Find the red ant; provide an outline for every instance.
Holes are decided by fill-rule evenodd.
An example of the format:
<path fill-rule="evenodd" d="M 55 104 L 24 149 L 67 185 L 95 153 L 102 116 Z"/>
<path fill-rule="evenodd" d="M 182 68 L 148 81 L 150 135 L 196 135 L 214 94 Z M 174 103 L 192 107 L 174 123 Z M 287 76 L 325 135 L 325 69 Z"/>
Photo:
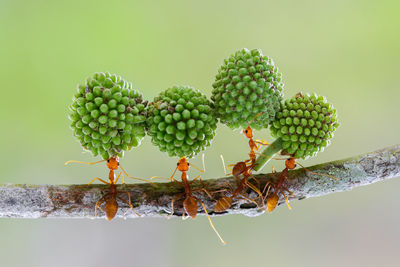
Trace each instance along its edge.
<path fill-rule="evenodd" d="M 249 159 L 235 164 L 226 165 L 231 172 L 231 173 L 239 182 L 236 190 L 233 190 L 231 186 L 228 184 L 232 192 L 232 196 L 230 197 L 225 196 L 218 200 L 216 206 L 214 210 L 217 212 L 222 212 L 229 208 L 232 204 L 233 198 L 237 198 L 240 193 L 247 187 L 249 187 L 259 194 L 259 196 L 262 196 L 261 192 L 255 186 L 248 182 L 248 178 L 250 177 L 255 179 L 252 173 L 255 163 L 256 158 L 256 154 L 259 149 L 262 145 L 269 145 L 269 143 L 265 141 L 261 140 L 253 140 L 253 131 L 249 124 L 242 132 L 249 141 L 250 152 L 249 155 Z M 258 113 L 253 120 L 254 120 L 263 113 Z M 242 174 L 244 178 L 240 180 L 238 176 Z M 233 166 L 232 171 L 229 167 Z M 221 158 L 224 163 L 222 155 L 221 154 Z M 248 199 L 253 202 L 255 200 Z M 247 197 L 241 196 L 245 198 Z M 224 168 L 225 170 L 225 163 Z"/>
<path fill-rule="evenodd" d="M 234 165 L 232 172 L 232 174 L 238 181 L 238 185 L 235 190 L 228 184 L 232 195 L 231 197 L 225 196 L 219 199 L 218 200 L 214 209 L 215 212 L 222 212 L 232 206 L 233 199 L 238 198 L 239 194 L 241 197 L 246 199 L 257 204 L 255 201 L 244 196 L 240 193 L 247 187 L 249 187 L 262 196 L 262 195 L 258 188 L 249 182 L 248 179 L 250 176 L 253 178 L 252 174 L 252 170 L 255 165 L 248 165 L 244 162 L 239 162 Z M 244 177 L 241 179 L 237 178 L 241 173 Z"/>
<path fill-rule="evenodd" d="M 247 162 L 251 162 L 255 161 L 257 152 L 262 145 L 269 145 L 269 143 L 263 140 L 258 140 L 260 139 L 253 140 L 253 131 L 251 127 L 249 126 L 248 125 L 246 129 L 242 131 L 244 133 L 245 137 L 249 139 L 249 148 L 250 146 L 249 160 L 244 161 Z M 259 113 L 257 116 L 260 115 Z"/>
<path fill-rule="evenodd" d="M 216 229 L 213 224 L 206 208 L 203 202 L 192 194 L 193 191 L 201 191 L 199 190 L 206 192 L 208 196 L 209 194 L 205 188 L 192 190 L 191 185 L 197 178 L 201 179 L 200 175 L 196 176 L 193 180 L 189 182 L 187 172 L 189 169 L 190 165 L 194 167 L 201 172 L 205 172 L 204 171 L 189 163 L 186 157 L 182 157 L 178 162 L 174 172 L 173 173 L 170 178 L 171 181 L 177 182 L 183 185 L 185 192 L 181 194 L 174 198 L 171 202 L 171 212 L 170 216 L 174 215 L 174 203 L 175 201 L 184 197 L 183 206 L 184 209 L 182 214 L 182 218 L 185 219 L 186 212 L 191 218 L 195 219 L 198 211 L 198 202 L 201 204 L 208 218 L 210 225 L 217 235 L 223 244 L 227 244 L 222 238 Z M 182 173 L 181 178 L 181 182 L 174 179 L 174 175 L 178 169 Z M 203 166 L 204 164 L 204 156 L 203 158 Z"/>
<path fill-rule="evenodd" d="M 130 176 L 127 173 L 122 167 L 119 162 L 117 157 L 113 157 L 107 160 L 107 166 L 109 170 L 109 177 L 108 182 L 100 178 L 96 177 L 91 180 L 88 185 L 92 184 L 96 180 L 97 180 L 105 184 L 111 185 L 110 186 L 109 192 L 105 194 L 96 202 L 95 211 L 95 216 L 97 216 L 97 207 L 106 214 L 106 218 L 110 221 L 114 218 L 118 210 L 118 204 L 117 199 L 127 204 L 134 213 L 138 216 L 141 216 L 133 210 L 133 206 L 131 202 L 131 197 L 130 192 L 126 191 L 121 191 L 116 189 L 116 184 L 121 176 L 121 183 L 124 184 L 123 176 L 121 172 L 120 172 L 115 180 L 115 172 L 119 167 L 123 171 L 126 176 L 131 178 L 140 180 L 148 182 L 147 180 Z M 105 161 L 105 160 L 94 162 L 89 163 L 71 160 L 64 163 L 66 165 L 72 162 L 90 165 L 96 164 Z M 128 197 L 128 201 L 125 200 L 119 196 L 119 194 L 126 194 Z M 105 208 L 105 212 L 100 206 L 106 201 Z"/>
<path fill-rule="evenodd" d="M 266 194 L 267 200 L 267 204 L 266 208 L 268 212 L 272 212 L 277 206 L 279 201 L 279 197 L 278 193 L 281 193 L 284 197 L 285 201 L 287 205 L 290 210 L 292 209 L 290 205 L 287 197 L 283 191 L 286 191 L 293 196 L 293 193 L 285 187 L 283 185 L 284 181 L 288 178 L 288 174 L 289 170 L 293 170 L 298 164 L 307 171 L 315 175 L 322 175 L 327 176 L 337 181 L 337 178 L 333 176 L 326 174 L 322 174 L 313 172 L 309 170 L 299 163 L 296 164 L 296 158 L 292 157 L 285 160 L 285 168 L 280 174 L 279 178 L 276 184 L 272 185 L 271 182 L 267 182 L 263 190 L 264 193 L 268 186 L 268 190 Z M 269 195 L 269 191 L 272 186 L 274 189 L 274 192 Z M 275 171 L 272 172 L 275 173 Z"/>

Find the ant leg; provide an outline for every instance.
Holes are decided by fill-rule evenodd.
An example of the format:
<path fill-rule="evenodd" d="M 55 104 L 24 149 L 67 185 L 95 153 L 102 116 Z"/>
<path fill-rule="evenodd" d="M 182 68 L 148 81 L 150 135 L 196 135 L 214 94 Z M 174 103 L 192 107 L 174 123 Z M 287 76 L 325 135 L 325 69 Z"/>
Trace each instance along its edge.
<path fill-rule="evenodd" d="M 104 213 L 105 213 L 103 209 L 101 208 L 101 204 L 105 202 L 106 201 L 106 197 L 110 195 L 110 193 L 108 193 L 104 195 L 96 202 L 95 209 L 95 215 L 93 216 L 97 217 L 97 208 L 98 208 Z"/>
<path fill-rule="evenodd" d="M 171 182 L 173 182 L 182 183 L 174 178 L 168 178 L 160 176 L 154 176 L 150 178 L 150 180 L 157 179 L 162 179 L 167 180 Z"/>
<path fill-rule="evenodd" d="M 215 191 L 211 192 L 214 194 L 219 192 L 230 191 L 231 194 L 234 190 L 230 184 L 226 182 L 223 184 L 225 185 L 230 188 L 228 189 L 222 189 Z"/>
<path fill-rule="evenodd" d="M 207 194 L 208 197 L 214 200 L 214 198 L 213 198 L 208 190 L 204 188 L 200 188 L 192 190 L 192 192 L 201 191 L 202 191 Z"/>
<path fill-rule="evenodd" d="M 260 188 L 261 184 L 260 183 L 255 177 L 254 175 L 251 175 L 249 180 L 252 179 L 256 182 L 259 188 Z"/>
<path fill-rule="evenodd" d="M 262 145 L 270 145 L 270 143 L 264 140 L 256 139 L 255 142 L 256 143 L 260 145 L 257 147 L 257 151 Z"/>
<path fill-rule="evenodd" d="M 291 209 L 292 211 L 292 209 L 289 203 L 288 199 L 283 191 L 284 190 L 280 190 L 280 191 L 284 197 L 286 203 L 290 211 Z"/>
<path fill-rule="evenodd" d="M 201 176 L 202 175 L 197 175 L 199 176 L 196 176 L 193 180 L 189 182 L 190 186 L 195 180 L 199 179 L 200 183 L 202 183 Z"/>
<path fill-rule="evenodd" d="M 218 232 L 213 224 L 206 208 L 203 202 L 200 200 L 196 198 L 196 200 L 200 202 L 206 214 L 209 221 L 210 225 L 219 238 L 221 242 L 225 245 L 226 243 L 222 238 Z"/>
<path fill-rule="evenodd" d="M 191 216 L 185 216 L 186 211 L 185 210 L 183 207 L 182 220 L 185 220 L 189 218 Z"/>
<path fill-rule="evenodd" d="M 226 165 L 227 169 L 231 172 L 226 175 L 228 175 L 232 174 L 233 170 L 231 167 L 233 167 L 237 164 L 228 164 L 230 165 Z"/>
<path fill-rule="evenodd" d="M 225 165 L 225 162 L 223 156 L 224 155 L 220 155 L 223 165 L 224 169 L 224 172 L 226 176 L 231 175 L 232 175 L 233 170 L 232 169 L 231 167 L 233 167 L 237 164 L 233 164 Z M 227 173 L 226 171 L 226 167 L 230 172 L 231 173 Z"/>
<path fill-rule="evenodd" d="M 132 211 L 137 217 L 141 217 L 141 215 L 136 212 L 133 208 L 132 204 L 131 204 L 129 200 L 129 202 L 118 196 L 115 197 L 118 199 L 129 206 Z M 125 212 L 124 215 L 125 216 L 127 212 Z M 127 193 L 129 193 L 128 191 Z"/>
<path fill-rule="evenodd" d="M 178 168 L 178 166 L 177 166 L 174 171 L 170 178 L 170 180 L 171 182 L 175 180 L 176 181 L 174 178 L 176 172 Z"/>
<path fill-rule="evenodd" d="M 262 197 L 262 194 L 258 188 L 252 184 L 250 182 L 246 181 L 246 185 L 254 191 L 260 196 L 258 197 Z"/>
<path fill-rule="evenodd" d="M 72 160 L 70 160 L 66 162 L 65 161 L 64 165 L 68 165 L 70 163 L 78 163 L 82 164 L 91 165 L 106 161 L 107 160 L 103 160 L 95 162 L 90 162 L 90 163 L 78 161 Z"/>
<path fill-rule="evenodd" d="M 248 197 L 243 195 L 244 194 L 240 194 L 240 197 L 236 197 L 238 198 L 242 198 L 249 202 L 251 202 L 258 206 L 258 203 L 254 200 Z"/>
<path fill-rule="evenodd" d="M 133 206 L 131 200 L 131 196 L 130 192 L 126 191 L 117 191 L 117 193 L 124 194 L 126 194 L 128 197 L 128 201 L 125 200 L 120 197 L 117 196 L 117 198 L 121 200 L 123 202 L 129 205 L 130 209 L 134 212 L 136 216 L 141 217 L 141 215 L 136 212 L 133 208 Z"/>
<path fill-rule="evenodd" d="M 228 186 L 232 192 L 234 191 L 233 187 L 227 182 L 223 183 Z"/>
<path fill-rule="evenodd" d="M 121 181 L 122 179 L 121 184 L 124 184 L 123 176 L 121 172 L 120 172 L 117 177 L 114 183 L 114 184 L 118 184 L 117 183 L 121 175 Z"/>
<path fill-rule="evenodd" d="M 271 182 L 267 182 L 265 186 L 264 187 L 262 194 L 264 194 L 266 188 L 268 187 L 267 191 L 263 199 L 263 202 L 264 204 L 269 194 L 270 190 L 272 187 L 273 186 Z"/>
<path fill-rule="evenodd" d="M 119 166 L 125 175 L 130 178 L 142 181 L 149 183 L 150 183 L 155 186 L 157 187 L 158 186 L 154 183 L 148 180 L 144 179 L 131 176 L 127 173 L 121 165 L 119 165 Z"/>
<path fill-rule="evenodd" d="M 95 178 L 91 180 L 88 184 L 89 185 L 95 181 L 96 180 L 97 180 L 105 184 L 110 184 L 110 183 L 103 180 L 97 177 L 95 177 Z"/>
<path fill-rule="evenodd" d="M 179 195 L 173 199 L 172 198 L 171 205 L 171 212 L 169 216 L 168 217 L 169 220 L 173 215 L 174 213 L 174 202 L 179 199 L 183 197 L 185 194 L 186 193 L 183 193 Z"/>
<path fill-rule="evenodd" d="M 294 196 L 294 194 L 289 190 L 285 187 L 283 186 L 281 186 L 281 188 L 288 192 L 293 198 Z"/>
<path fill-rule="evenodd" d="M 246 181 L 246 185 L 258 194 L 258 197 L 254 198 L 254 203 L 256 199 L 259 198 L 260 198 L 262 203 L 261 204 L 263 207 L 265 204 L 264 199 L 262 194 L 259 189 L 252 184 L 250 182 Z"/>

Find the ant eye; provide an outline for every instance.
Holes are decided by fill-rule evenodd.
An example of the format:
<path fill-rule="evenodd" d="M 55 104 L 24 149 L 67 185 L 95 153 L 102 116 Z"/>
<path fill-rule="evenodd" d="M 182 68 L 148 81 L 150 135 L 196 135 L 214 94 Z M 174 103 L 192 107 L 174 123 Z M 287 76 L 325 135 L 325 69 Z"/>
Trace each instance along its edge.
<path fill-rule="evenodd" d="M 188 163 L 188 166 L 190 166 L 190 163 Z"/>
<path fill-rule="evenodd" d="M 108 164 L 110 160 L 108 158 L 107 162 Z"/>
<path fill-rule="evenodd" d="M 117 165 L 119 166 L 120 164 L 118 161 Z"/>
<path fill-rule="evenodd" d="M 248 130 L 245 130 L 246 135 L 248 132 Z"/>
<path fill-rule="evenodd" d="M 177 166 L 179 166 L 179 163 L 177 163 Z"/>

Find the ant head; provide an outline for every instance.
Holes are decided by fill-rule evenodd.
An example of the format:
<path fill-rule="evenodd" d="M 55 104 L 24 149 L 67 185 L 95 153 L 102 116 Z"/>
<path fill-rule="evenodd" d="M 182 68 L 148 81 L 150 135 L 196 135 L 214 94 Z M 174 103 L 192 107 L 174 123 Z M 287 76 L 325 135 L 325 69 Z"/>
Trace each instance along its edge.
<path fill-rule="evenodd" d="M 109 158 L 111 159 L 107 160 L 107 167 L 111 170 L 117 170 L 119 165 L 118 157 L 112 157 L 114 158 Z"/>
<path fill-rule="evenodd" d="M 108 200 L 107 201 L 105 207 L 105 211 L 107 220 L 112 220 L 116 215 L 118 208 L 118 204 L 115 198 L 113 197 L 112 197 Z"/>
<path fill-rule="evenodd" d="M 188 171 L 190 163 L 189 165 L 189 163 L 186 157 L 181 157 L 183 158 L 180 158 L 177 164 L 177 167 L 179 171 Z"/>
<path fill-rule="evenodd" d="M 296 166 L 296 158 L 291 157 L 285 161 L 285 164 L 286 168 L 290 169 L 294 169 Z"/>
<path fill-rule="evenodd" d="M 248 138 L 252 138 L 253 137 L 252 128 L 249 126 L 248 125 L 246 129 L 242 131 L 244 135 Z"/>

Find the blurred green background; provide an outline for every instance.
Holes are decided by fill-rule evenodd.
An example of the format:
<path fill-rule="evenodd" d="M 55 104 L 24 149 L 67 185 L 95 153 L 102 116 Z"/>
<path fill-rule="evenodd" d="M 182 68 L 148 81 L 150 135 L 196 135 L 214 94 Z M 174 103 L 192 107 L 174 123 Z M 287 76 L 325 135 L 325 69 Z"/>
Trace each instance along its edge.
<path fill-rule="evenodd" d="M 316 158 L 303 162 L 307 166 L 371 151 L 399 143 L 400 129 L 399 119 L 400 1 L 363 1 L 359 0 L 317 1 L 76 1 L 18 1 L 0 0 L 0 73 L 1 77 L 0 136 L 1 158 L 0 183 L 68 184 L 86 183 L 96 176 L 107 177 L 106 166 L 62 165 L 67 160 L 95 161 L 89 154 L 84 153 L 72 134 L 66 114 L 77 84 L 96 71 L 108 71 L 116 73 L 131 81 L 148 99 L 152 99 L 159 91 L 176 84 L 192 85 L 210 96 L 216 70 L 224 58 L 242 47 L 262 49 L 265 54 L 273 58 L 283 74 L 285 86 L 285 96 L 290 97 L 301 90 L 325 95 L 337 108 L 341 125 L 331 146 Z M 214 223 L 229 244 L 223 248 L 203 215 L 196 220 L 162 219 L 115 220 L 110 223 L 102 220 L 22 220 L 0 219 L 0 266 L 244 266 L 398 266 L 400 222 L 398 190 L 400 178 L 347 192 L 292 203 L 293 212 L 284 207 L 271 214 L 258 217 L 228 216 L 214 218 Z M 134 176 L 147 178 L 154 175 L 169 176 L 177 161 L 160 152 L 146 138 L 140 147 L 126 154 L 120 163 Z M 241 134 L 220 124 L 214 143 L 206 152 L 206 178 L 224 175 L 218 155 L 223 154 L 228 163 L 236 162 L 247 156 L 247 143 Z M 257 138 L 270 140 L 267 131 L 257 132 Z"/>

